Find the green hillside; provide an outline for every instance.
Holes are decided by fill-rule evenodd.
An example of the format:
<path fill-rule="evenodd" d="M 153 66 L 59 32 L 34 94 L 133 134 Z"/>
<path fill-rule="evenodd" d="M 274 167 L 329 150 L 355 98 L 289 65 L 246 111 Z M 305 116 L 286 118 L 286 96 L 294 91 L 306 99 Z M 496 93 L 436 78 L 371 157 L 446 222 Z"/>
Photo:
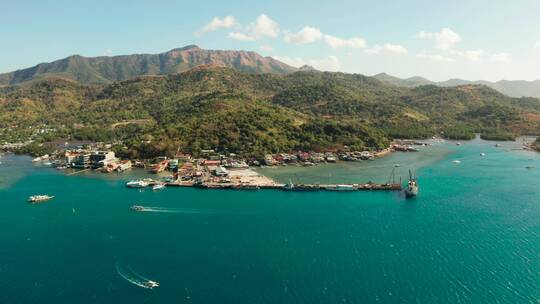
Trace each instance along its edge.
<path fill-rule="evenodd" d="M 451 137 L 467 138 L 476 131 L 493 134 L 500 131 L 506 134 L 540 133 L 539 123 L 525 118 L 525 113 L 539 113 L 540 100 L 510 98 L 487 87 L 470 85 L 452 88 L 425 86 L 414 88 L 399 88 L 362 75 L 308 71 L 285 75 L 244 73 L 229 68 L 204 66 L 175 75 L 143 77 L 101 86 L 87 86 L 60 79 L 46 80 L 0 93 L 0 128 L 11 131 L 3 133 L 4 139 L 13 140 L 15 136 L 23 137 L 29 135 L 29 127 L 44 126 L 57 129 L 48 139 L 70 135 L 76 138 L 101 141 L 122 140 L 127 148 L 122 151 L 134 157 L 144 157 L 161 154 L 172 154 L 179 150 L 196 154 L 202 149 L 213 149 L 259 156 L 265 153 L 298 150 L 372 149 L 386 147 L 391 139 L 396 137 L 423 138 L 444 132 Z"/>

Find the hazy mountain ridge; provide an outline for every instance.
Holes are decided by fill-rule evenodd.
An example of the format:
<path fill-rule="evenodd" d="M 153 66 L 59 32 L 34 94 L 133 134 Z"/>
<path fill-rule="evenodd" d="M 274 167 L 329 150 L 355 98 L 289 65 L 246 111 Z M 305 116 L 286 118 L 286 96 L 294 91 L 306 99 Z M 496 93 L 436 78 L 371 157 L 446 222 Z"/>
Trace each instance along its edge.
<path fill-rule="evenodd" d="M 193 45 L 177 48 L 164 53 L 156 54 L 140 54 L 113 56 L 87 57 L 75 55 L 48 63 L 42 63 L 32 67 L 7 73 L 0 74 L 0 86 L 15 85 L 47 78 L 54 77 L 69 79 L 77 81 L 83 84 L 106 84 L 129 79 L 145 75 L 165 75 L 183 72 L 197 66 L 204 65 L 215 65 L 233 68 L 240 71 L 251 73 L 267 73 L 284 74 L 296 71 L 297 69 L 270 57 L 263 57 L 255 52 L 247 51 L 205 50 Z"/>
<path fill-rule="evenodd" d="M 460 79 L 450 79 L 445 81 L 435 82 L 422 77 L 412 77 L 403 79 L 385 73 L 381 73 L 371 77 L 373 77 L 387 83 L 401 87 L 414 87 L 424 85 L 434 85 L 447 87 L 473 84 L 480 85 L 485 85 L 511 97 L 524 97 L 522 96 L 540 98 L 540 80 L 529 81 L 519 80 L 503 80 L 495 82 L 485 81 L 481 80 L 477 81 L 472 81 Z"/>

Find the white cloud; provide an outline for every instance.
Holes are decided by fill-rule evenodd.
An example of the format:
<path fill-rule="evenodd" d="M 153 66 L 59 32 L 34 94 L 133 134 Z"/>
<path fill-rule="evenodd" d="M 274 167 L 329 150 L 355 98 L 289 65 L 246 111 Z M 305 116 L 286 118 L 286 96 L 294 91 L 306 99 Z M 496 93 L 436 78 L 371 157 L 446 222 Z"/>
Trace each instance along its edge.
<path fill-rule="evenodd" d="M 327 44 L 333 48 L 353 48 L 358 49 L 365 48 L 366 46 L 366 41 L 362 38 L 358 37 L 354 37 L 350 39 L 343 39 L 330 35 L 324 35 L 324 40 L 326 44 Z"/>
<path fill-rule="evenodd" d="M 449 28 L 444 28 L 437 32 L 431 32 L 421 31 L 415 34 L 415 38 L 429 40 L 434 40 L 437 48 L 442 49 L 448 49 L 461 40 L 461 36 Z"/>
<path fill-rule="evenodd" d="M 262 51 L 265 52 L 271 52 L 273 51 L 273 47 L 270 45 L 262 45 L 258 48 Z"/>
<path fill-rule="evenodd" d="M 536 42 L 535 46 L 534 44 L 534 49 L 540 50 L 540 41 L 538 41 L 539 42 Z"/>
<path fill-rule="evenodd" d="M 372 47 L 363 51 L 367 54 L 381 54 L 379 53 L 398 55 L 404 55 L 408 53 L 408 50 L 404 47 L 400 45 L 388 43 L 387 43 L 383 45 L 375 45 Z"/>
<path fill-rule="evenodd" d="M 326 71 L 337 71 L 341 70 L 341 64 L 339 60 L 336 56 L 329 56 L 325 58 L 315 59 L 293 58 L 286 56 L 273 56 L 275 59 L 296 67 L 300 67 L 304 65 L 314 66 L 313 67 L 319 70 Z"/>
<path fill-rule="evenodd" d="M 103 54 L 105 56 L 112 56 L 113 52 L 112 49 L 106 49 Z"/>
<path fill-rule="evenodd" d="M 421 59 L 426 59 L 431 61 L 442 62 L 451 62 L 455 61 L 453 58 L 447 57 L 441 55 L 424 53 L 420 53 L 416 55 L 416 58 Z"/>
<path fill-rule="evenodd" d="M 255 37 L 239 32 L 230 32 L 228 35 L 229 38 L 242 41 L 254 41 L 255 39 Z"/>
<path fill-rule="evenodd" d="M 227 16 L 223 18 L 215 17 L 207 24 L 200 29 L 198 33 L 202 33 L 215 31 L 222 28 L 230 28 L 238 24 L 234 16 Z"/>
<path fill-rule="evenodd" d="M 451 49 L 450 54 L 460 57 L 461 57 L 470 61 L 477 62 L 485 59 L 486 55 L 486 52 L 482 50 L 476 50 L 460 51 L 452 50 Z"/>
<path fill-rule="evenodd" d="M 296 33 L 287 33 L 285 36 L 284 41 L 289 42 L 301 44 L 308 44 L 322 39 L 323 37 L 323 33 L 318 29 L 313 27 L 307 26 L 303 28 L 303 29 Z"/>
<path fill-rule="evenodd" d="M 493 54 L 490 56 L 490 60 L 496 62 L 507 62 L 510 58 L 510 54 L 502 52 L 501 53 L 497 53 Z"/>
<path fill-rule="evenodd" d="M 228 36 L 233 39 L 244 41 L 251 41 L 258 40 L 262 39 L 266 37 L 275 38 L 279 35 L 279 27 L 277 23 L 266 15 L 262 14 L 252 23 L 244 28 L 242 32 L 231 32 Z"/>
<path fill-rule="evenodd" d="M 262 13 L 256 20 L 252 27 L 252 31 L 254 36 L 259 39 L 263 37 L 269 37 L 276 38 L 279 34 L 279 28 L 277 23 L 266 15 Z"/>
<path fill-rule="evenodd" d="M 448 52 L 455 56 L 460 57 L 472 62 L 483 62 L 487 61 L 496 62 L 505 62 L 509 60 L 510 56 L 508 53 L 501 52 L 492 54 L 487 52 L 483 50 L 472 50 L 462 51 L 452 50 Z"/>

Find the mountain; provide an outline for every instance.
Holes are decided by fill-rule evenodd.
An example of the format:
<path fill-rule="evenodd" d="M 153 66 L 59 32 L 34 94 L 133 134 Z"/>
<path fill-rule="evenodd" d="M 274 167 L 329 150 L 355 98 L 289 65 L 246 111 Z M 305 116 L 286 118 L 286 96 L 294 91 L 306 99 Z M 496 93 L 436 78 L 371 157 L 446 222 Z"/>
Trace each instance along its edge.
<path fill-rule="evenodd" d="M 513 81 L 503 80 L 495 82 L 483 81 L 471 81 L 460 79 L 451 79 L 439 82 L 434 82 L 421 77 L 414 77 L 403 79 L 389 75 L 385 73 L 381 73 L 373 76 L 374 78 L 393 85 L 403 87 L 413 87 L 430 84 L 440 86 L 448 87 L 466 85 L 485 85 L 511 97 L 520 97 L 524 96 L 540 98 L 540 80 L 530 81 L 517 80 Z"/>
<path fill-rule="evenodd" d="M 433 82 L 427 79 L 420 77 L 412 77 L 404 79 L 399 78 L 385 73 L 381 73 L 373 76 L 371 76 L 383 82 L 390 83 L 390 84 L 402 87 L 413 87 L 423 85 L 434 84 Z"/>
<path fill-rule="evenodd" d="M 200 66 L 185 72 L 162 76 L 144 76 L 105 85 L 86 85 L 58 78 L 39 81 L 0 93 L 0 142 L 25 140 L 32 135 L 37 126 L 56 131 L 37 137 L 38 142 L 67 136 L 96 141 L 123 141 L 117 149 L 118 154 L 144 158 L 159 155 L 170 155 L 179 150 L 197 155 L 202 148 L 240 153 L 247 156 L 261 157 L 264 153 L 303 150 L 369 149 L 386 147 L 392 138 L 425 138 L 442 132 L 450 138 L 470 138 L 475 131 L 497 138 L 511 134 L 540 134 L 540 100 L 532 98 L 511 98 L 485 86 L 473 85 L 454 87 L 441 87 L 430 85 L 411 88 L 397 87 L 363 75 L 312 71 L 301 71 L 284 75 L 247 73 L 226 67 Z"/>
<path fill-rule="evenodd" d="M 269 57 L 263 57 L 255 52 L 241 51 L 206 50 L 193 45 L 177 48 L 161 54 L 140 54 L 117 56 L 85 57 L 76 55 L 52 62 L 39 64 L 33 67 L 8 73 L 0 74 L 0 86 L 13 85 L 52 77 L 75 80 L 83 84 L 105 84 L 125 80 L 144 75 L 163 75 L 183 72 L 200 65 L 215 65 L 233 68 L 247 73 L 267 73 L 284 74 L 296 71 L 293 67 Z"/>

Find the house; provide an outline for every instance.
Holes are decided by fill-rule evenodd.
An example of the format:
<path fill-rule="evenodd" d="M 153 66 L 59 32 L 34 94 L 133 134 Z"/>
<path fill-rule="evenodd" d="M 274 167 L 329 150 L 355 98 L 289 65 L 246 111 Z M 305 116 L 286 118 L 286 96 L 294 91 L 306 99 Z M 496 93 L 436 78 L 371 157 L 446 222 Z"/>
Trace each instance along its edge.
<path fill-rule="evenodd" d="M 218 176 L 223 177 L 228 176 L 229 173 L 227 169 L 226 169 L 222 166 L 217 166 L 215 170 L 215 175 Z"/>

